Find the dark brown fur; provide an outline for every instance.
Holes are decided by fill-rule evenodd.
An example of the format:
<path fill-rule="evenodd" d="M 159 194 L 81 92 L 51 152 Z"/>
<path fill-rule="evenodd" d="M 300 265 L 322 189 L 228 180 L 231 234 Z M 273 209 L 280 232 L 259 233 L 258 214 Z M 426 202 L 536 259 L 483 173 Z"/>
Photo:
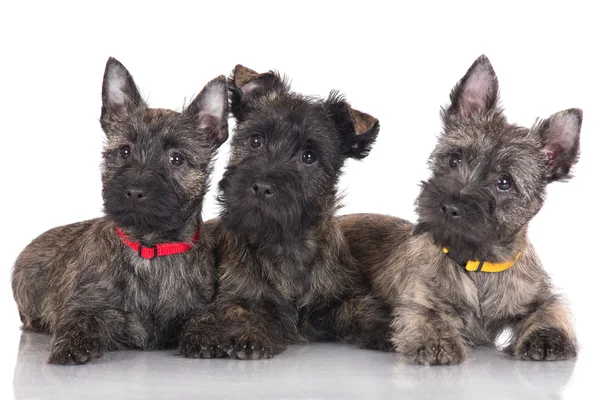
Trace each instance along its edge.
<path fill-rule="evenodd" d="M 569 313 L 564 303 L 554 290 L 550 281 L 527 238 L 527 224 L 542 206 L 548 182 L 568 178 L 571 166 L 577 161 L 582 111 L 575 109 L 560 112 L 537 124 L 530 130 L 507 123 L 498 104 L 498 82 L 489 61 L 484 56 L 476 61 L 451 94 L 451 105 L 443 111 L 445 131 L 431 157 L 432 177 L 425 183 L 417 202 L 419 221 L 417 225 L 390 216 L 363 214 L 341 216 L 339 220 L 354 256 L 367 273 L 376 293 L 393 305 L 392 341 L 396 351 L 409 361 L 425 364 L 455 364 L 465 360 L 470 346 L 491 345 L 505 329 L 510 329 L 512 337 L 506 351 L 516 357 L 527 360 L 558 360 L 575 356 L 577 351 L 576 339 Z M 510 269 L 500 273 L 467 272 L 441 250 L 446 246 L 460 259 L 500 262 L 521 257 Z M 502 178 L 507 176 L 512 186 L 501 188 L 505 183 Z"/>
<path fill-rule="evenodd" d="M 238 122 L 232 142 L 232 154 L 225 174 L 220 184 L 220 199 L 223 205 L 222 219 L 207 222 L 217 241 L 219 287 L 216 302 L 216 319 L 222 331 L 220 342 L 198 342 L 197 355 L 211 358 L 224 354 L 241 359 L 269 358 L 283 350 L 286 344 L 320 340 L 342 340 L 370 348 L 383 349 L 388 347 L 389 312 L 379 300 L 370 295 L 370 290 L 349 251 L 347 244 L 333 215 L 337 208 L 336 186 L 341 167 L 347 157 L 361 158 L 366 156 L 378 130 L 378 122 L 375 118 L 351 109 L 343 99 L 333 95 L 326 100 L 308 98 L 290 91 L 286 82 L 273 72 L 260 74 L 238 65 L 230 81 L 232 111 Z M 317 161 L 309 166 L 299 161 L 308 147 L 317 155 Z M 268 188 L 263 197 L 259 188 Z"/>
<path fill-rule="evenodd" d="M 104 351 L 131 348 L 142 349 L 173 346 L 178 343 L 181 330 L 186 321 L 209 305 L 215 295 L 214 246 L 202 227 L 201 209 L 216 148 L 227 138 L 227 96 L 224 76 L 213 80 L 183 112 L 148 108 L 141 98 L 130 74 L 117 60 L 108 59 L 103 87 L 102 126 L 107 136 L 102 169 L 103 193 L 106 213 L 105 217 L 55 228 L 41 235 L 23 250 L 15 263 L 12 286 L 24 329 L 53 334 L 49 362 L 60 364 L 80 364 L 100 356 Z M 115 231 L 118 225 L 133 240 L 147 245 L 178 241 L 189 242 L 199 228 L 200 237 L 188 252 L 146 260 L 125 245 Z M 134 206 L 129 206 L 131 190 L 137 190 L 145 196 Z M 175 166 L 172 161 L 175 154 L 184 155 L 185 163 Z"/>

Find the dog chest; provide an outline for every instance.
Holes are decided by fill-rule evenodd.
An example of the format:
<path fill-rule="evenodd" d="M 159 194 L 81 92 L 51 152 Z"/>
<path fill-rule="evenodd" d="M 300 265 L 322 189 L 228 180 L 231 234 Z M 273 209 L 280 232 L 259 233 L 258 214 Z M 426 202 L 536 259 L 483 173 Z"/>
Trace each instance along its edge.
<path fill-rule="evenodd" d="M 137 313 L 141 316 L 152 316 L 156 319 L 165 321 L 182 314 L 186 314 L 200 305 L 204 298 L 202 291 L 206 286 L 201 283 L 201 277 L 197 274 L 192 274 L 183 261 L 169 258 L 146 260 L 138 258 L 132 263 L 134 267 L 129 275 L 125 285 L 124 308 L 128 311 Z M 209 298 L 213 294 L 207 294 Z"/>

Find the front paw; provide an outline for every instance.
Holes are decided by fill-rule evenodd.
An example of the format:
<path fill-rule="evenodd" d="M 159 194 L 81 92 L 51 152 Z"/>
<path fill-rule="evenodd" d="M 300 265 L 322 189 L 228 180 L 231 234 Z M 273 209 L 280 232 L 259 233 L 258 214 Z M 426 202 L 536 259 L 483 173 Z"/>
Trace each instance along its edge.
<path fill-rule="evenodd" d="M 254 360 L 271 358 L 286 349 L 285 346 L 276 344 L 269 340 L 268 336 L 252 334 L 238 334 L 233 335 L 226 339 L 222 345 L 222 347 L 229 357 L 239 359 L 250 360 Z"/>
<path fill-rule="evenodd" d="M 218 333 L 215 327 L 204 326 L 206 327 L 198 329 L 184 331 L 180 339 L 179 346 L 179 350 L 180 354 L 187 358 L 217 358 L 225 356 L 225 354 L 218 340 Z"/>
<path fill-rule="evenodd" d="M 535 330 L 523 338 L 518 340 L 514 348 L 514 356 L 524 360 L 533 360 L 540 361 L 544 360 L 551 361 L 568 359 L 577 356 L 577 345 L 571 340 L 570 340 L 564 332 L 555 328 L 540 328 Z"/>
<path fill-rule="evenodd" d="M 104 350 L 101 340 L 97 337 L 86 333 L 74 332 L 68 332 L 59 336 L 55 336 L 52 341 L 50 356 L 48 362 L 52 364 L 67 365 L 77 365 L 85 363 L 99 357 L 103 354 Z"/>
<path fill-rule="evenodd" d="M 450 365 L 462 363 L 466 359 L 468 352 L 467 348 L 461 339 L 456 337 L 438 337 L 434 336 L 429 338 L 403 338 L 394 340 L 395 350 L 401 354 L 401 356 L 410 362 L 426 365 Z"/>

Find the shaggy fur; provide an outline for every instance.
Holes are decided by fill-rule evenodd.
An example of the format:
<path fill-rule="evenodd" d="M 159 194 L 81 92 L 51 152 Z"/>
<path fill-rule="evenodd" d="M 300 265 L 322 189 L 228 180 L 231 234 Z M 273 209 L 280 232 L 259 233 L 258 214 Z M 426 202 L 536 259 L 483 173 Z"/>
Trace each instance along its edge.
<path fill-rule="evenodd" d="M 130 74 L 117 60 L 110 58 L 107 63 L 103 82 L 101 124 L 107 138 L 103 154 L 102 175 L 105 217 L 55 228 L 36 238 L 18 257 L 14 269 L 12 286 L 24 329 L 53 334 L 49 362 L 60 364 L 80 364 L 97 357 L 107 350 L 166 347 L 177 344 L 183 324 L 212 301 L 215 291 L 215 282 L 213 246 L 209 236 L 204 234 L 201 217 L 202 203 L 216 148 L 227 139 L 227 81 L 223 75 L 210 82 L 183 112 L 147 108 Z M 197 230 L 201 230 L 200 236 L 188 252 L 145 260 L 123 243 L 116 233 L 117 226 L 130 238 L 147 246 L 167 242 L 189 242 Z"/>
<path fill-rule="evenodd" d="M 198 343 L 197 356 L 212 357 L 223 355 L 241 359 L 255 359 L 271 357 L 283 350 L 286 344 L 305 341 L 326 340 L 341 340 L 369 348 L 382 349 L 388 347 L 389 312 L 369 291 L 333 215 L 337 207 L 336 187 L 341 168 L 348 157 L 361 158 L 366 157 L 380 127 L 375 118 L 352 109 L 342 97 L 333 93 L 325 100 L 306 97 L 291 91 L 285 80 L 273 72 L 259 74 L 238 64 L 229 82 L 232 113 L 238 121 L 232 141 L 231 159 L 220 185 L 220 201 L 223 207 L 221 219 L 207 223 L 215 233 L 219 254 L 219 291 L 216 301 L 216 318 L 222 330 L 221 341 Z"/>
<path fill-rule="evenodd" d="M 430 158 L 431 178 L 422 184 L 422 190 L 417 200 L 418 222 L 415 226 L 406 221 L 379 215 L 348 215 L 339 220 L 359 265 L 364 266 L 376 293 L 384 297 L 393 306 L 392 339 L 396 351 L 410 361 L 425 364 L 453 364 L 461 362 L 467 357 L 469 346 L 492 345 L 504 328 L 512 331 L 512 339 L 506 351 L 518 358 L 526 360 L 559 360 L 575 356 L 577 351 L 576 338 L 566 305 L 553 289 L 550 281 L 527 238 L 527 225 L 542 207 L 546 185 L 552 181 L 568 179 L 571 165 L 577 162 L 582 112 L 577 109 L 562 111 L 528 129 L 508 123 L 498 105 L 498 83 L 491 65 L 483 55 L 473 65 L 450 94 L 451 104 L 442 113 L 444 132 Z M 521 258 L 509 269 L 501 273 L 467 272 L 453 260 L 482 260 L 492 262 L 515 260 L 519 252 Z M 452 258 L 442 253 L 442 247 L 448 247 Z"/>

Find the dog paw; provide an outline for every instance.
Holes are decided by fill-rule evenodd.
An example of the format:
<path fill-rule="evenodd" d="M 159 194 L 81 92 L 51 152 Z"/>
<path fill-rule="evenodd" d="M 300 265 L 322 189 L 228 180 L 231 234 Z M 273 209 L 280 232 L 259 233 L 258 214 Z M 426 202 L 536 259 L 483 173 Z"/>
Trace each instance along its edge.
<path fill-rule="evenodd" d="M 568 359 L 577 356 L 577 345 L 571 340 L 570 340 L 564 332 L 555 328 L 541 328 L 535 330 L 522 339 L 518 340 L 514 348 L 514 356 L 523 360 L 550 361 Z"/>
<path fill-rule="evenodd" d="M 186 358 L 217 358 L 225 356 L 225 354 L 221 347 L 220 343 L 218 341 L 218 337 L 214 332 L 209 329 L 204 329 L 206 330 L 195 332 L 184 332 L 181 337 L 179 343 L 179 353 Z"/>
<path fill-rule="evenodd" d="M 77 365 L 86 363 L 101 356 L 104 351 L 100 339 L 96 337 L 79 334 L 73 332 L 64 336 L 59 336 L 54 338 L 52 343 L 50 355 L 48 362 L 52 364 L 67 365 Z"/>
<path fill-rule="evenodd" d="M 396 345 L 396 351 L 400 353 L 408 361 L 424 365 L 450 365 L 462 363 L 466 358 L 468 353 L 467 348 L 460 338 L 449 337 L 435 337 L 424 340 L 404 341 L 406 344 L 400 348 Z"/>
<path fill-rule="evenodd" d="M 257 337 L 241 335 L 239 336 L 232 336 L 222 347 L 228 356 L 232 358 L 246 360 L 255 360 L 271 358 L 286 349 L 285 346 L 272 344 L 269 340 L 262 339 Z"/>

